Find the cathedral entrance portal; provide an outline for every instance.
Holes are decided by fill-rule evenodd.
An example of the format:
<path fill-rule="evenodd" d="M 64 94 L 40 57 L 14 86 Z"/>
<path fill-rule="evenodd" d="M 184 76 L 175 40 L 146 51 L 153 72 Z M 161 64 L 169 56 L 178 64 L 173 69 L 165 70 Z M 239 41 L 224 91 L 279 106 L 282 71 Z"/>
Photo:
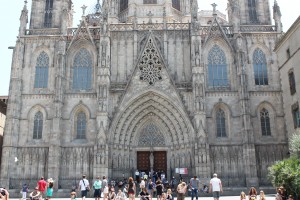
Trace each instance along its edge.
<path fill-rule="evenodd" d="M 138 151 L 137 154 L 137 169 L 140 171 L 146 172 L 148 174 L 151 170 L 151 165 L 153 165 L 153 170 L 153 171 L 158 172 L 164 172 L 166 175 L 167 169 L 167 152 L 165 151 L 153 151 L 152 153 L 153 157 L 151 159 L 151 152 L 149 151 Z"/>

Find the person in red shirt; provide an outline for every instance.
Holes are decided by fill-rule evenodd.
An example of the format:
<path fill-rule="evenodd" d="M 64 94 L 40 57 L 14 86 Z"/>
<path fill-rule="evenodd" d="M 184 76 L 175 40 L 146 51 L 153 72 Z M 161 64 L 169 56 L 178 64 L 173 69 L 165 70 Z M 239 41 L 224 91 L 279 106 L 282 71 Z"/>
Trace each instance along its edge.
<path fill-rule="evenodd" d="M 40 177 L 42 178 L 38 181 L 37 185 L 38 189 L 41 193 L 41 199 L 45 194 L 45 192 L 47 188 L 47 183 L 44 179 L 44 177 Z"/>

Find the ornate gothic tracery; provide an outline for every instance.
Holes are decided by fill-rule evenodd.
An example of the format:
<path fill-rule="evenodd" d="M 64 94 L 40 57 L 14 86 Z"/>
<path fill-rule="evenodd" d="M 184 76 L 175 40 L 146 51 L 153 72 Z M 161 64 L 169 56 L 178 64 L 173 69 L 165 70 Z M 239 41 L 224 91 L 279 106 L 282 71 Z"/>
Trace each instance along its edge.
<path fill-rule="evenodd" d="M 152 123 L 151 123 L 147 125 L 142 129 L 139 139 L 139 143 L 138 141 L 139 146 L 153 146 L 153 145 L 157 146 L 161 146 L 165 145 L 165 141 L 164 137 L 157 126 Z"/>
<path fill-rule="evenodd" d="M 154 45 L 153 40 L 150 38 L 146 46 L 142 57 L 140 62 L 139 63 L 139 68 L 141 73 L 140 78 L 140 79 L 148 82 L 150 86 L 151 85 L 152 85 L 157 81 L 162 79 L 161 72 L 162 68 L 162 64 L 159 57 L 157 50 Z"/>
<path fill-rule="evenodd" d="M 209 86 L 216 87 L 223 87 L 228 86 L 227 64 L 226 57 L 224 52 L 218 45 L 214 45 L 209 52 L 208 57 L 208 82 Z"/>
<path fill-rule="evenodd" d="M 37 59 L 36 63 L 35 80 L 34 87 L 37 88 L 47 88 L 48 86 L 48 79 L 49 61 L 49 57 L 45 51 L 41 52 Z"/>

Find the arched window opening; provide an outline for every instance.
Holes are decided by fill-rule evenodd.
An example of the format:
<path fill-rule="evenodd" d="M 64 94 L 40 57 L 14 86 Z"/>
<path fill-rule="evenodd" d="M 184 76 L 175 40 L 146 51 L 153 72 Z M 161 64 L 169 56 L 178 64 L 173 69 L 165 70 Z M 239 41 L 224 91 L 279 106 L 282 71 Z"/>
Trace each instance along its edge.
<path fill-rule="evenodd" d="M 180 10 L 180 0 L 172 0 L 172 7 L 178 10 Z"/>
<path fill-rule="evenodd" d="M 225 54 L 223 50 L 217 45 L 214 45 L 210 51 L 209 50 L 208 59 L 208 85 L 211 87 L 226 87 L 229 85 L 228 84 L 227 63 Z"/>
<path fill-rule="evenodd" d="M 268 79 L 267 66 L 266 57 L 262 50 L 261 49 L 257 49 L 254 51 L 253 58 L 253 64 L 255 80 L 255 84 L 258 85 L 268 85 Z"/>
<path fill-rule="evenodd" d="M 34 117 L 34 122 L 33 135 L 33 139 L 42 139 L 43 125 L 43 115 L 40 111 L 36 113 Z"/>
<path fill-rule="evenodd" d="M 76 139 L 86 139 L 86 127 L 87 129 L 86 125 L 87 123 L 86 119 L 86 116 L 84 112 L 80 112 L 77 116 L 77 132 Z"/>
<path fill-rule="evenodd" d="M 257 9 L 256 6 L 256 0 L 248 0 L 249 15 L 250 21 L 253 24 L 258 24 L 258 21 L 256 9 Z"/>
<path fill-rule="evenodd" d="M 289 81 L 290 91 L 291 95 L 294 95 L 296 92 L 296 86 L 294 73 L 295 72 L 291 71 L 288 73 Z"/>
<path fill-rule="evenodd" d="M 47 28 L 51 28 L 52 26 L 52 20 L 53 4 L 53 0 L 46 0 L 45 12 L 44 21 L 44 27 Z"/>
<path fill-rule="evenodd" d="M 88 51 L 87 49 L 83 48 L 76 54 L 74 61 L 73 68 L 73 89 L 78 90 L 87 90 L 91 89 L 92 75 L 92 57 Z"/>
<path fill-rule="evenodd" d="M 128 0 L 120 0 L 120 12 L 124 11 L 124 10 L 128 9 Z"/>
<path fill-rule="evenodd" d="M 219 109 L 216 114 L 216 121 L 217 133 L 217 137 L 227 137 L 226 132 L 226 125 L 225 112 L 221 109 Z"/>
<path fill-rule="evenodd" d="M 267 109 L 263 108 L 260 113 L 261 123 L 261 128 L 263 137 L 264 136 L 270 136 L 271 134 L 270 119 L 269 113 Z"/>
<path fill-rule="evenodd" d="M 36 64 L 35 76 L 35 80 L 34 87 L 37 88 L 47 88 L 48 86 L 48 76 L 49 62 L 49 58 L 47 54 L 44 51 L 38 56 Z"/>

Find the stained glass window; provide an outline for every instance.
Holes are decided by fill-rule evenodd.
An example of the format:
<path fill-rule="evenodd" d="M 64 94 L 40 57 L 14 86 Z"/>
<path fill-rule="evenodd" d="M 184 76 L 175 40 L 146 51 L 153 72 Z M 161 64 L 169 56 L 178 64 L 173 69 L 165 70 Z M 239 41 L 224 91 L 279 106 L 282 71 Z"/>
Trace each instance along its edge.
<path fill-rule="evenodd" d="M 228 86 L 228 82 L 227 65 L 226 57 L 224 52 L 218 45 L 214 45 L 210 51 L 209 50 L 208 59 L 208 85 L 212 87 L 223 87 Z"/>
<path fill-rule="evenodd" d="M 75 138 L 80 139 L 85 139 L 86 137 L 86 126 L 87 122 L 86 120 L 86 116 L 84 112 L 80 112 L 77 116 L 77 137 Z"/>
<path fill-rule="evenodd" d="M 256 10 L 257 10 L 256 5 L 256 0 L 248 0 L 249 15 L 250 21 L 251 23 L 256 24 L 258 23 L 258 20 Z"/>
<path fill-rule="evenodd" d="M 260 113 L 261 123 L 261 128 L 263 137 L 264 136 L 270 136 L 271 134 L 270 120 L 269 113 L 267 109 L 263 108 Z"/>
<path fill-rule="evenodd" d="M 157 0 L 143 0 L 143 3 L 146 4 L 157 4 Z"/>
<path fill-rule="evenodd" d="M 44 27 L 47 28 L 51 28 L 52 24 L 52 18 L 53 4 L 53 0 L 46 0 L 45 12 L 44 21 Z"/>
<path fill-rule="evenodd" d="M 128 7 L 128 0 L 120 0 L 120 12 L 121 12 L 127 9 Z"/>
<path fill-rule="evenodd" d="M 217 113 L 216 114 L 216 121 L 217 133 L 217 137 L 226 137 L 226 124 L 225 113 L 222 109 L 218 109 Z"/>
<path fill-rule="evenodd" d="M 180 10 L 180 0 L 172 0 L 172 7 L 178 10 Z"/>
<path fill-rule="evenodd" d="M 163 135 L 160 131 L 158 127 L 152 123 L 150 123 L 142 129 L 139 139 L 138 144 L 139 142 L 139 146 L 151 146 L 155 145 L 156 146 L 164 146 L 165 144 L 165 139 Z"/>
<path fill-rule="evenodd" d="M 43 125 L 43 115 L 40 111 L 36 113 L 34 117 L 34 122 L 33 135 L 33 139 L 42 139 Z"/>
<path fill-rule="evenodd" d="M 83 48 L 76 54 L 74 61 L 73 70 L 73 89 L 80 90 L 87 90 L 91 89 L 92 77 L 92 58 L 90 54 L 87 49 Z"/>
<path fill-rule="evenodd" d="M 254 51 L 253 56 L 253 65 L 254 69 L 255 83 L 257 85 L 268 85 L 268 79 L 267 66 L 266 57 L 262 50 L 258 48 Z"/>
<path fill-rule="evenodd" d="M 42 52 L 41 52 L 37 59 L 36 65 L 35 78 L 35 82 L 34 87 L 37 88 L 47 88 L 48 84 L 48 76 L 49 62 L 49 58 L 47 54 L 48 53 Z"/>

